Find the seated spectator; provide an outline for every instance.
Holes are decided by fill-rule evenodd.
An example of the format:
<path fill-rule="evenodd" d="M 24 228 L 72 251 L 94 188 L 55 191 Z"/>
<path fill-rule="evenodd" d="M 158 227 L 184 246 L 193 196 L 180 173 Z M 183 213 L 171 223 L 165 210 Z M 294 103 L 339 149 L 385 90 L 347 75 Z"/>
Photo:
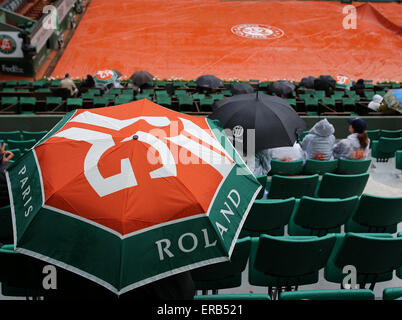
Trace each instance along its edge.
<path fill-rule="evenodd" d="M 78 90 L 74 82 L 70 77 L 68 73 L 64 76 L 66 77 L 62 80 L 61 79 L 61 83 L 60 87 L 63 88 L 65 88 L 69 90 L 71 96 L 75 96 L 78 94 Z"/>
<path fill-rule="evenodd" d="M 5 148 L 5 144 L 3 144 L 0 148 L 0 207 L 2 207 L 10 204 L 8 190 L 5 171 L 8 167 L 9 166 L 9 162 L 14 156 L 14 154 L 10 151 L 6 151 Z"/>
<path fill-rule="evenodd" d="M 335 138 L 334 134 L 335 130 L 333 126 L 327 119 L 323 119 L 316 123 L 305 137 L 302 142 L 302 149 L 306 152 L 306 157 L 310 159 L 321 160 L 332 160 L 332 150 L 335 143 Z"/>
<path fill-rule="evenodd" d="M 340 141 L 334 146 L 333 152 L 333 156 L 338 159 L 342 159 L 361 160 L 367 159 L 370 144 L 370 140 L 366 131 L 367 126 L 365 121 L 359 118 L 358 118 L 348 120 L 349 126 L 349 131 L 351 134 L 347 138 Z"/>
<path fill-rule="evenodd" d="M 88 91 L 88 89 L 94 88 L 95 84 L 95 82 L 92 76 L 88 74 L 87 75 L 86 79 L 85 79 L 78 84 L 78 88 L 80 93 L 81 94 Z"/>
<path fill-rule="evenodd" d="M 271 159 L 283 161 L 294 161 L 303 160 L 304 163 L 305 161 L 305 154 L 300 145 L 297 141 L 296 141 L 293 146 L 287 147 L 281 147 L 269 149 L 268 154 L 270 158 Z"/>
<path fill-rule="evenodd" d="M 381 96 L 377 94 L 375 96 L 374 94 L 372 101 L 368 104 L 368 108 L 374 111 L 378 111 L 378 110 L 380 107 L 383 100 L 382 96 Z"/>

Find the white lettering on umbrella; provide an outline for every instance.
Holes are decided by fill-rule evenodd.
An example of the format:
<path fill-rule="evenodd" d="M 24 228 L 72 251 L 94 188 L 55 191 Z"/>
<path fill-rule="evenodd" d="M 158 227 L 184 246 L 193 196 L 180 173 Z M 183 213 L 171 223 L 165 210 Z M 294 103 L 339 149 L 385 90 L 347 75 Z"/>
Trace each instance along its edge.
<path fill-rule="evenodd" d="M 127 158 L 121 159 L 121 173 L 115 175 L 107 178 L 104 178 L 101 174 L 98 167 L 98 163 L 103 154 L 115 144 L 111 135 L 105 133 L 79 128 L 70 128 L 55 135 L 56 136 L 78 141 L 84 141 L 89 143 L 92 145 L 85 158 L 84 163 L 84 174 L 90 184 L 100 197 L 131 187 L 136 186 L 137 182 L 131 165 L 130 159 Z"/>
<path fill-rule="evenodd" d="M 240 195 L 238 191 L 234 189 L 232 189 L 229 193 L 227 197 L 235 208 L 237 208 L 240 204 Z M 230 205 L 225 201 L 224 205 L 226 206 L 227 210 L 223 209 L 220 210 L 220 212 L 225 218 L 226 220 L 230 225 L 231 221 L 228 216 L 229 215 L 233 217 L 234 213 Z M 216 226 L 223 239 L 223 235 L 225 231 L 226 233 L 228 229 L 220 223 L 216 221 Z M 234 195 L 236 199 L 233 198 L 233 194 Z"/>
<path fill-rule="evenodd" d="M 32 195 L 30 197 L 31 189 L 29 183 L 25 189 L 25 186 L 29 179 L 29 176 L 23 177 L 25 178 L 20 179 L 20 188 L 22 191 L 22 200 L 25 201 L 24 205 L 24 208 L 28 206 L 32 199 Z M 28 217 L 33 210 L 33 206 L 31 204 L 24 212 L 24 217 Z M 17 175 L 25 175 L 27 174 L 27 170 L 25 164 L 20 170 Z M 25 200 L 27 198 L 26 202 Z"/>
<path fill-rule="evenodd" d="M 176 255 L 180 251 L 184 253 L 189 253 L 195 250 L 198 246 L 199 242 L 197 236 L 193 233 L 185 233 L 180 235 L 177 241 L 177 246 L 171 246 L 172 244 L 171 240 L 167 239 L 162 239 L 155 242 L 157 247 L 160 261 L 163 261 L 165 258 L 164 252 L 168 258 L 173 258 L 175 255 L 172 251 L 176 253 Z M 214 247 L 217 243 L 217 240 L 211 243 L 210 242 L 207 229 L 202 229 L 203 236 L 205 245 L 204 244 L 204 248 Z M 191 246 L 187 247 L 184 247 L 183 242 L 184 238 L 191 238 L 192 242 Z"/>

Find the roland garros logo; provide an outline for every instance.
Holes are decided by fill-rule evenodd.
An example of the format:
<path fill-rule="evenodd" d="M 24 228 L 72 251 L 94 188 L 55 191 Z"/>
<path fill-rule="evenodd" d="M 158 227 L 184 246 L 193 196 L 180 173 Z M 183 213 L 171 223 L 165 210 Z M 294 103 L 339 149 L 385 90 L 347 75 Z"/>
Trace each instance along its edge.
<path fill-rule="evenodd" d="M 231 28 L 232 33 L 242 37 L 254 39 L 273 39 L 282 37 L 285 33 L 280 29 L 273 26 L 269 26 L 261 24 L 240 24 L 242 25 L 237 25 Z"/>
<path fill-rule="evenodd" d="M 2 34 L 1 36 L 0 34 L 0 52 L 4 54 L 11 54 L 15 52 L 17 46 L 15 40 L 11 37 L 7 35 Z"/>

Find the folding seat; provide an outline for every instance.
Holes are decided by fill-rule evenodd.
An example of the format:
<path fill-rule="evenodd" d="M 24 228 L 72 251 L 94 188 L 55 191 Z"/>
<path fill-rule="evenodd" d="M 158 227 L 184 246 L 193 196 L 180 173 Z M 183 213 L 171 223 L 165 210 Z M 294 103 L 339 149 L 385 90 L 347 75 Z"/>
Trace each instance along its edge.
<path fill-rule="evenodd" d="M 346 275 L 343 271 L 345 266 L 353 266 L 356 270 L 356 284 L 360 284 L 360 289 L 365 289 L 366 285 L 370 283 L 370 290 L 374 290 L 375 284 L 379 282 L 388 281 L 393 278 L 393 271 L 402 266 L 402 238 L 394 238 L 389 234 L 365 234 L 348 233 L 344 234 L 337 234 L 334 248 L 325 268 L 324 276 L 327 281 L 342 284 Z"/>
<path fill-rule="evenodd" d="M 2 142 L 6 142 L 10 139 L 13 140 L 21 140 L 21 132 L 19 131 L 3 131 L 5 132 L 0 132 L 0 140 L 4 141 Z"/>
<path fill-rule="evenodd" d="M 35 139 L 23 140 L 13 140 L 9 139 L 7 143 L 8 145 L 8 149 L 21 149 L 19 150 L 29 149 L 33 147 L 36 143 L 36 141 Z"/>
<path fill-rule="evenodd" d="M 275 236 L 279 236 L 284 235 L 284 228 L 289 222 L 290 217 L 293 211 L 296 201 L 293 197 L 285 200 L 255 200 L 245 221 L 240 235 L 241 237 L 250 236 L 257 237 L 263 234 L 267 234 Z"/>
<path fill-rule="evenodd" d="M 366 233 L 397 233 L 397 224 L 402 222 L 402 197 L 383 197 L 365 194 L 363 194 L 360 199 L 359 204 L 354 213 L 345 226 L 345 232 Z"/>
<path fill-rule="evenodd" d="M 358 174 L 365 173 L 367 172 L 369 168 L 371 163 L 371 159 L 363 160 L 355 160 L 343 159 L 339 159 L 338 167 L 337 172 L 339 174 Z"/>
<path fill-rule="evenodd" d="M 313 96 L 314 96 L 319 100 L 321 100 L 325 98 L 326 94 L 325 90 L 314 90 L 313 92 L 312 90 Z"/>
<path fill-rule="evenodd" d="M 271 180 L 269 188 L 268 199 L 285 199 L 293 197 L 297 198 L 301 198 L 303 196 L 314 196 L 316 191 L 317 186 L 319 177 L 318 175 L 307 176 L 301 177 L 288 177 L 284 176 L 274 175 Z"/>
<path fill-rule="evenodd" d="M 307 129 L 306 131 L 302 131 L 304 132 L 300 135 L 299 140 L 299 142 L 302 142 L 304 138 L 308 133 L 309 135 L 309 131 Z"/>
<path fill-rule="evenodd" d="M 303 161 L 301 160 L 293 161 L 289 161 L 271 160 L 271 169 L 269 173 L 270 175 L 274 175 L 274 174 L 287 176 L 298 175 L 302 173 L 303 169 Z"/>
<path fill-rule="evenodd" d="M 93 100 L 94 96 L 95 97 L 94 93 L 88 92 L 84 93 L 81 94 L 81 99 L 86 100 Z"/>
<path fill-rule="evenodd" d="M 50 87 L 60 87 L 61 85 L 61 80 L 51 80 L 50 85 Z"/>
<path fill-rule="evenodd" d="M 271 297 L 274 298 L 272 292 L 274 287 L 279 294 L 283 286 L 289 288 L 295 286 L 296 291 L 300 285 L 313 284 L 318 282 L 319 272 L 327 263 L 336 239 L 334 235 L 328 235 L 320 238 L 316 237 L 277 237 L 266 235 L 262 235 L 258 238 L 252 238 L 249 265 L 249 283 L 252 285 L 268 287 L 268 291 Z"/>
<path fill-rule="evenodd" d="M 121 89 L 115 88 L 111 88 L 113 89 L 110 89 L 108 93 L 111 95 L 115 95 L 114 96 L 122 94 L 121 93 Z"/>
<path fill-rule="evenodd" d="M 153 101 L 153 99 L 150 95 L 146 94 L 139 93 L 139 95 L 138 93 L 135 97 L 135 100 L 147 99 L 151 101 Z"/>
<path fill-rule="evenodd" d="M 402 287 L 391 287 L 393 288 L 388 288 L 384 289 L 383 294 L 383 300 L 400 300 L 401 297 L 402 299 Z"/>
<path fill-rule="evenodd" d="M 23 87 L 30 86 L 31 84 L 29 80 L 18 80 L 17 82 L 17 86 Z"/>
<path fill-rule="evenodd" d="M 381 91 L 376 91 L 375 94 L 377 94 L 383 97 L 386 93 L 384 90 L 379 90 Z"/>
<path fill-rule="evenodd" d="M 12 80 L 8 80 L 10 81 L 5 81 L 5 86 L 8 87 L 16 87 L 18 85 L 17 82 L 18 81 Z"/>
<path fill-rule="evenodd" d="M 36 106 L 36 98 L 34 97 L 21 97 L 20 100 L 20 105 L 21 111 L 34 111 Z"/>
<path fill-rule="evenodd" d="M 325 97 L 321 98 L 322 105 L 323 104 L 329 107 L 334 108 L 335 108 L 335 99 L 332 97 Z"/>
<path fill-rule="evenodd" d="M 0 207 L 0 243 L 5 243 L 10 244 L 8 243 L 13 243 L 13 230 L 11 214 L 11 209 L 9 205 L 7 206 Z"/>
<path fill-rule="evenodd" d="M 317 174 L 321 175 L 325 173 L 330 173 L 335 172 L 338 166 L 338 159 L 332 160 L 321 160 L 307 159 L 305 164 L 304 167 L 304 174 Z"/>
<path fill-rule="evenodd" d="M 260 300 L 271 300 L 268 294 L 257 294 L 251 293 L 253 294 L 225 294 L 205 295 L 198 295 L 194 296 L 194 300 L 204 300 L 202 301 L 209 300 Z"/>
<path fill-rule="evenodd" d="M 232 253 L 230 260 L 206 266 L 191 270 L 191 275 L 197 290 L 202 290 L 204 295 L 209 290 L 213 290 L 214 293 L 218 293 L 219 289 L 233 288 L 241 285 L 241 275 L 245 268 L 249 257 L 250 247 L 250 237 L 245 237 L 247 238 L 238 239 Z"/>
<path fill-rule="evenodd" d="M 61 97 L 46 97 L 46 109 L 49 110 L 53 109 L 59 106 L 63 103 L 63 101 Z"/>
<path fill-rule="evenodd" d="M 332 97 L 336 100 L 342 100 L 343 96 L 344 98 L 345 93 L 342 89 L 342 91 L 336 90 L 338 91 L 334 91 L 332 95 Z"/>
<path fill-rule="evenodd" d="M 47 83 L 48 82 L 44 79 L 39 80 L 33 81 L 32 86 L 35 88 L 33 89 L 41 88 L 45 87 Z"/>
<path fill-rule="evenodd" d="M 355 100 L 352 98 L 341 98 L 342 102 L 343 110 L 346 111 L 355 111 L 356 109 Z"/>
<path fill-rule="evenodd" d="M 366 100 L 370 100 L 370 102 L 373 98 L 375 94 L 374 91 L 364 91 L 364 96 Z"/>
<path fill-rule="evenodd" d="M 402 150 L 398 150 L 396 153 L 396 168 L 402 170 Z"/>
<path fill-rule="evenodd" d="M 140 93 L 144 95 L 153 96 L 155 93 L 156 97 L 160 97 L 165 96 L 163 97 L 169 96 L 169 95 L 166 90 L 158 90 L 154 91 L 154 89 L 142 89 Z"/>
<path fill-rule="evenodd" d="M 168 96 L 157 96 L 156 99 L 156 103 L 162 106 L 169 108 L 172 106 L 172 102 L 170 97 Z"/>
<path fill-rule="evenodd" d="M 383 129 L 382 131 L 381 129 L 381 137 L 390 138 L 397 138 L 401 137 L 402 133 L 402 130 L 387 130 Z"/>
<path fill-rule="evenodd" d="M 379 129 L 375 129 L 377 130 L 366 130 L 366 131 L 368 135 L 369 140 L 370 138 L 370 147 L 371 149 L 371 145 L 374 140 L 379 140 L 379 139 L 381 135 L 381 130 Z"/>
<path fill-rule="evenodd" d="M 402 137 L 398 138 L 392 138 L 380 137 L 380 139 L 376 141 L 373 141 L 371 145 L 372 150 L 371 155 L 374 158 L 376 158 L 377 162 L 388 162 L 388 159 L 391 158 L 395 157 L 395 155 L 396 151 L 401 150 L 402 150 Z"/>
<path fill-rule="evenodd" d="M 105 107 L 109 105 L 109 99 L 107 97 L 103 96 L 101 97 L 94 97 L 93 100 L 93 106 L 97 108 L 100 107 Z"/>
<path fill-rule="evenodd" d="M 322 178 L 322 179 L 318 188 L 317 195 L 320 198 L 345 198 L 357 195 L 358 197 L 362 194 L 365 187 L 367 183 L 369 177 L 369 173 L 358 174 L 354 175 L 340 175 L 329 173 L 325 173 Z"/>
<path fill-rule="evenodd" d="M 233 95 L 231 91 L 229 90 L 222 90 L 221 92 L 225 97 L 229 97 Z"/>
<path fill-rule="evenodd" d="M 93 95 L 91 96 L 100 96 L 101 94 L 101 93 L 100 89 L 90 89 L 86 92 Z"/>
<path fill-rule="evenodd" d="M 360 101 L 360 95 L 359 95 L 354 91 L 350 90 L 348 91 L 349 90 L 345 91 L 346 96 L 352 99 L 356 102 L 356 101 Z"/>
<path fill-rule="evenodd" d="M 114 105 L 126 104 L 127 103 L 131 102 L 133 99 L 133 97 L 126 95 L 121 95 L 117 97 L 114 100 Z"/>
<path fill-rule="evenodd" d="M 12 149 L 8 151 L 11 151 L 14 155 L 14 156 L 12 160 L 10 161 L 14 161 L 14 162 L 23 155 L 23 152 L 19 149 Z M 1 239 L 0 241 L 1 243 Z"/>
<path fill-rule="evenodd" d="M 265 190 L 267 183 L 267 175 L 261 175 L 256 177 L 258 181 L 261 185 L 262 187 L 257 196 L 256 199 L 260 199 L 263 198 L 265 191 Z"/>
<path fill-rule="evenodd" d="M 193 111 L 194 109 L 194 101 L 192 97 L 186 93 L 184 94 L 178 95 L 177 97 L 179 105 L 179 110 L 182 111 Z"/>
<path fill-rule="evenodd" d="M 77 109 L 82 108 L 83 104 L 83 99 L 81 98 L 67 98 L 66 104 L 68 112 L 74 109 Z"/>
<path fill-rule="evenodd" d="M 35 89 L 34 92 L 37 93 L 50 93 L 52 92 L 50 88 L 37 88 L 39 89 Z"/>
<path fill-rule="evenodd" d="M 43 131 L 38 131 L 34 132 L 28 131 L 23 130 L 22 133 L 22 140 L 28 140 L 33 139 L 37 141 L 37 142 L 43 138 L 43 137 L 49 132 L 45 130 Z"/>
<path fill-rule="evenodd" d="M 292 236 L 323 236 L 332 233 L 341 233 L 341 226 L 348 222 L 358 203 L 359 198 L 356 196 L 345 199 L 320 199 L 308 197 L 302 197 L 298 202 L 289 222 L 288 233 Z"/>
<path fill-rule="evenodd" d="M 295 300 L 375 300 L 375 296 L 374 292 L 368 289 L 351 289 L 347 290 L 339 289 L 324 289 L 320 290 L 304 290 L 289 292 L 282 292 L 279 297 L 279 300 L 288 300 L 286 301 Z"/>
<path fill-rule="evenodd" d="M 296 99 L 294 98 L 289 98 L 285 99 L 289 105 L 293 107 L 294 108 L 296 108 Z"/>

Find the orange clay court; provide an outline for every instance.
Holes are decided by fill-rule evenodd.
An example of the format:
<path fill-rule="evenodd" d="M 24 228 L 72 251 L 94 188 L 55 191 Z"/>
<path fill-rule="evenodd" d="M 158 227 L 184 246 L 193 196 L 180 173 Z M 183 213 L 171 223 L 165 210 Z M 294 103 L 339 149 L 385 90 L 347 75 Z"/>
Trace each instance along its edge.
<path fill-rule="evenodd" d="M 342 23 L 346 15 L 342 11 L 346 4 L 335 2 L 301 1 L 257 1 L 179 0 L 172 1 L 150 0 L 119 0 L 119 5 L 109 0 L 93 0 L 71 41 L 55 68 L 51 76 L 60 77 L 67 73 L 74 77 L 80 77 L 104 69 L 116 69 L 128 77 L 137 70 L 147 70 L 160 79 L 178 78 L 183 79 L 193 79 L 203 74 L 213 74 L 223 79 L 254 79 L 265 80 L 288 79 L 299 80 L 305 75 L 341 74 L 354 78 L 401 81 L 402 41 L 402 5 L 398 3 L 352 3 L 357 9 L 356 29 L 344 29 Z"/>

